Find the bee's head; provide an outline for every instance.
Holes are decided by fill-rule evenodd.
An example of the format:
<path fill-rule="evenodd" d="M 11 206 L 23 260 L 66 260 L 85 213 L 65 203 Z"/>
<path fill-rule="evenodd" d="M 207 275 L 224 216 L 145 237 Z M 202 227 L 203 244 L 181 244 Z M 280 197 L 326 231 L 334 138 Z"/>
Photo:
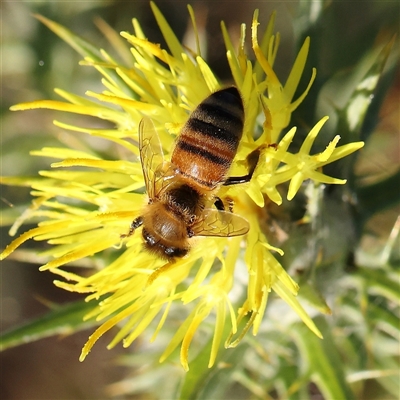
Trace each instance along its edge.
<path fill-rule="evenodd" d="M 162 258 L 172 260 L 170 259 L 179 258 L 184 256 L 189 252 L 188 235 L 188 231 L 184 221 L 176 217 L 165 205 L 158 203 L 149 204 L 143 219 L 143 226 L 142 233 L 145 248 Z"/>

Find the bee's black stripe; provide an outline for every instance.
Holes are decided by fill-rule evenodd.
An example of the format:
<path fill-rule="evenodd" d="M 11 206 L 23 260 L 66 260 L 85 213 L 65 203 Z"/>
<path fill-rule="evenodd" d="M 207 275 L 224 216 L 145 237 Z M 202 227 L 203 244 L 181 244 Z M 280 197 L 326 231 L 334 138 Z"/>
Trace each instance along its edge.
<path fill-rule="evenodd" d="M 213 93 L 206 99 L 206 103 L 209 99 L 209 101 L 217 102 L 221 104 L 229 105 L 233 108 L 243 111 L 243 104 L 242 99 L 237 88 L 235 87 L 231 87 L 229 88 L 223 89 Z"/>
<path fill-rule="evenodd" d="M 177 146 L 181 150 L 194 154 L 198 155 L 202 157 L 215 164 L 222 165 L 226 165 L 230 163 L 230 161 L 226 159 L 204 149 L 200 147 L 193 145 L 187 143 L 183 141 L 178 141 Z"/>
<path fill-rule="evenodd" d="M 207 122 L 203 120 L 195 118 L 190 118 L 187 123 L 187 129 L 191 130 L 213 139 L 217 139 L 221 141 L 226 143 L 232 147 L 236 149 L 239 141 L 240 137 L 235 136 L 235 134 L 230 130 L 226 129 L 222 127 L 215 126 L 213 123 Z"/>
<path fill-rule="evenodd" d="M 226 107 L 226 105 L 220 105 L 213 102 L 203 102 L 198 106 L 194 113 L 193 117 L 201 119 L 207 122 L 214 122 L 214 124 L 220 122 L 224 124 L 229 123 L 236 127 L 240 130 L 243 126 L 243 122 L 244 114 L 243 109 L 231 109 Z M 198 115 L 197 110 L 200 112 Z"/>

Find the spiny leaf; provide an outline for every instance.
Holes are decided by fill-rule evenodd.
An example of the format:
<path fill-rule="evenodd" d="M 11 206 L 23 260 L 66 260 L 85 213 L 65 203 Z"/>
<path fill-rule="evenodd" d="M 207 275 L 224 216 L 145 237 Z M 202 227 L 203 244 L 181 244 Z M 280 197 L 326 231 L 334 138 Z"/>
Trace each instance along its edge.
<path fill-rule="evenodd" d="M 355 398 L 345 379 L 342 363 L 338 351 L 331 335 L 330 329 L 324 318 L 316 317 L 316 323 L 320 328 L 325 340 L 319 339 L 302 324 L 298 324 L 292 331 L 293 336 L 300 350 L 303 359 L 307 363 L 308 371 L 311 377 L 311 380 L 315 382 L 326 399 L 345 399 L 350 400 Z"/>
<path fill-rule="evenodd" d="M 394 174 L 385 179 L 370 185 L 358 188 L 357 191 L 360 207 L 364 221 L 368 219 L 373 215 L 390 207 L 400 203 L 400 170 Z"/>
<path fill-rule="evenodd" d="M 96 324 L 95 321 L 88 321 L 84 322 L 83 318 L 89 311 L 93 309 L 93 305 L 82 300 L 75 302 L 66 304 L 55 308 L 47 313 L 20 326 L 11 329 L 5 332 L 0 338 L 0 351 L 2 351 L 19 345 L 36 341 L 40 339 L 55 335 L 67 335 L 92 326 Z"/>
<path fill-rule="evenodd" d="M 220 361 L 226 367 L 220 368 L 218 363 L 212 368 L 208 368 L 209 361 L 213 338 L 211 337 L 206 345 L 202 349 L 196 358 L 190 362 L 190 369 L 185 376 L 180 389 L 179 399 L 201 399 L 220 398 L 226 388 L 230 387 L 232 384 L 233 371 L 236 365 L 241 365 L 240 361 L 243 356 L 243 352 L 247 349 L 244 343 L 240 346 L 236 348 L 223 351 L 223 343 L 221 343 L 219 354 L 223 354 L 223 361 L 220 358 Z M 230 327 L 226 324 L 223 335 L 224 338 L 229 334 Z"/>
<path fill-rule="evenodd" d="M 399 285 L 399 274 L 395 272 L 391 274 L 387 271 L 383 272 L 382 269 L 363 268 L 360 274 L 362 274 L 362 278 L 365 282 L 365 285 L 369 292 L 381 295 L 386 297 L 392 301 L 397 304 L 400 298 Z"/>

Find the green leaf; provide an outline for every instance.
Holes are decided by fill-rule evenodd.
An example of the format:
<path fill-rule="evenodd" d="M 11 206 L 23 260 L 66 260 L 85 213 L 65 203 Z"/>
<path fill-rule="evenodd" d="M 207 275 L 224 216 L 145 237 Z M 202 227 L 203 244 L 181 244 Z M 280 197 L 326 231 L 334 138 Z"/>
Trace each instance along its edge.
<path fill-rule="evenodd" d="M 208 368 L 209 357 L 212 345 L 212 336 L 208 342 L 201 350 L 197 356 L 194 360 L 190 362 L 190 369 L 187 373 L 183 382 L 181 388 L 179 395 L 179 399 L 197 399 L 199 391 L 201 390 L 204 384 L 208 380 L 209 374 L 214 370 Z"/>
<path fill-rule="evenodd" d="M 376 57 L 374 61 L 366 73 L 360 78 L 358 80 L 357 84 L 352 93 L 351 96 L 343 110 L 344 114 L 342 117 L 342 121 L 349 131 L 353 133 L 351 140 L 358 139 L 360 130 L 364 121 L 368 109 L 371 102 L 371 98 L 375 91 L 390 52 L 395 40 L 391 40 L 380 52 Z M 368 65 L 369 58 L 374 58 L 375 48 L 367 55 L 366 65 Z M 360 65 L 361 67 L 365 67 L 364 65 Z"/>
<path fill-rule="evenodd" d="M 371 216 L 390 207 L 400 203 L 400 170 L 394 174 L 385 179 L 373 184 L 366 186 L 357 188 L 357 195 L 362 215 L 364 221 L 368 220 Z"/>
<path fill-rule="evenodd" d="M 376 324 L 383 331 L 392 336 L 396 339 L 400 337 L 400 328 L 399 319 L 397 315 L 396 315 L 388 309 L 373 303 L 374 302 L 369 302 L 368 307 L 368 322 L 374 325 Z"/>
<path fill-rule="evenodd" d="M 398 373 L 399 369 L 399 365 L 398 361 L 394 359 L 382 358 L 377 357 L 374 361 L 375 365 L 378 369 L 382 371 L 382 375 L 376 379 L 388 393 L 384 393 L 385 397 L 381 397 L 382 399 L 389 398 L 387 394 L 390 394 L 394 400 L 399 398 L 400 387 L 399 382 L 399 377 Z"/>
<path fill-rule="evenodd" d="M 300 351 L 302 359 L 307 363 L 308 373 L 311 377 L 311 380 L 316 383 L 324 398 L 329 399 L 343 399 L 350 400 L 355 398 L 345 379 L 343 364 L 333 339 L 330 328 L 324 318 L 318 316 L 315 321 L 325 338 L 322 340 L 318 338 L 302 324 L 297 324 L 292 331 L 294 339 Z"/>
<path fill-rule="evenodd" d="M 235 386 L 237 398 L 243 398 L 248 395 L 248 391 L 261 397 L 263 392 L 260 387 L 259 382 L 255 382 L 244 373 L 244 355 L 248 348 L 245 342 L 241 342 L 238 347 L 221 350 L 223 352 L 223 356 L 219 363 L 212 369 L 209 369 L 204 376 L 204 380 L 200 381 L 199 391 L 197 399 L 202 400 L 232 398 L 231 390 Z M 239 382 L 240 386 L 234 385 L 235 382 Z M 238 391 L 242 394 L 238 396 Z"/>
<path fill-rule="evenodd" d="M 224 397 L 225 390 L 232 386 L 232 378 L 237 366 L 242 366 L 243 358 L 243 354 L 247 348 L 246 343 L 241 343 L 239 347 L 234 348 L 224 349 L 224 344 L 222 340 L 219 350 L 219 355 L 215 364 L 212 368 L 208 368 L 209 359 L 213 339 L 212 335 L 209 340 L 204 346 L 194 360 L 190 361 L 190 369 L 185 376 L 181 386 L 179 395 L 175 397 L 182 399 L 199 399 L 222 398 Z M 223 337 L 227 337 L 231 328 L 226 323 L 224 331 Z M 220 366 L 221 364 L 225 366 L 222 369 Z"/>
<path fill-rule="evenodd" d="M 58 334 L 67 335 L 97 324 L 95 321 L 83 321 L 83 317 L 94 308 L 93 303 L 88 303 L 82 300 L 64 305 L 57 306 L 46 314 L 41 316 L 15 328 L 9 330 L 2 334 L 0 338 L 0 351 L 23 344 L 33 342 L 37 340 Z"/>
<path fill-rule="evenodd" d="M 323 85 L 318 96 L 317 105 L 317 115 L 320 117 L 324 115 L 328 115 L 332 116 L 330 124 L 327 124 L 324 137 L 319 137 L 315 143 L 319 146 L 323 146 L 327 136 L 330 137 L 336 134 L 341 135 L 341 145 L 362 139 L 365 131 L 362 127 L 372 101 L 377 90 L 377 86 L 383 73 L 383 69 L 386 63 L 393 46 L 393 39 L 387 45 L 380 49 L 373 48 L 367 51 L 360 60 L 351 70 L 342 70 L 338 72 Z"/>
<path fill-rule="evenodd" d="M 399 283 L 399 274 L 395 270 L 392 274 L 384 268 L 375 269 L 371 268 L 363 268 L 360 272 L 361 277 L 364 281 L 364 284 L 368 291 L 368 292 L 384 296 L 396 304 L 398 304 L 400 298 Z"/>
<path fill-rule="evenodd" d="M 276 382 L 281 382 L 281 385 L 276 385 L 279 394 L 279 398 L 282 398 L 290 400 L 306 400 L 310 398 L 307 387 L 309 382 L 309 376 L 305 375 L 301 376 L 301 372 L 297 366 L 293 365 L 288 365 L 282 362 L 281 367 L 277 372 L 276 377 Z M 283 390 L 279 387 L 282 386 Z"/>

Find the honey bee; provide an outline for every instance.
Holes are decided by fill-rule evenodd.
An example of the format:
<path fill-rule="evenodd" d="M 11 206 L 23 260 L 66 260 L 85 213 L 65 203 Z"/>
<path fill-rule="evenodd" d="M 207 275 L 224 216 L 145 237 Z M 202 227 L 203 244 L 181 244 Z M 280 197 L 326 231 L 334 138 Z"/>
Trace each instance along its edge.
<path fill-rule="evenodd" d="M 171 261 L 184 256 L 190 251 L 190 238 L 200 236 L 232 237 L 246 234 L 250 228 L 247 220 L 224 209 L 223 201 L 216 196 L 221 186 L 246 182 L 250 180 L 252 172 L 242 177 L 228 177 L 228 173 L 242 136 L 244 121 L 244 109 L 242 99 L 236 87 L 230 87 L 213 93 L 198 105 L 189 117 L 177 138 L 170 162 L 165 160 L 160 140 L 152 121 L 148 118 L 143 118 L 139 126 L 139 142 L 140 158 L 149 202 L 144 208 L 142 215 L 133 221 L 128 234 L 123 236 L 130 236 L 141 225 L 145 248 L 159 257 Z"/>

